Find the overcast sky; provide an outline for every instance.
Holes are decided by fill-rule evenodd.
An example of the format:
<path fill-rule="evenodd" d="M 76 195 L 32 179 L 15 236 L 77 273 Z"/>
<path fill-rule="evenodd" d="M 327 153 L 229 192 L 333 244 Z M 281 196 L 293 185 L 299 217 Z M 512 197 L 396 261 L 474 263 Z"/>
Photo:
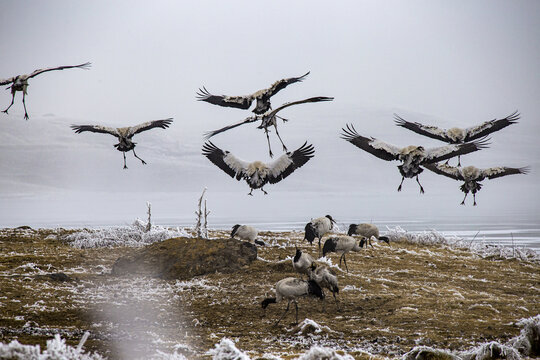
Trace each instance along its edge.
<path fill-rule="evenodd" d="M 92 62 L 91 70 L 73 69 L 42 74 L 30 80 L 26 102 L 30 118 L 26 122 L 19 92 L 8 115 L 0 113 L 0 226 L 46 223 L 124 223 L 145 215 L 145 201 L 153 202 L 156 219 L 192 218 L 198 194 L 207 186 L 209 206 L 215 218 L 235 217 L 239 223 L 255 218 L 271 221 L 310 218 L 326 214 L 363 221 L 394 218 L 432 218 L 510 215 L 516 217 L 531 217 L 539 222 L 540 147 L 537 138 L 540 133 L 540 1 L 341 1 L 335 3 L 312 1 L 154 1 L 151 5 L 146 1 L 0 1 L 0 79 L 26 73 L 38 68 Z M 280 113 L 291 121 L 277 125 L 285 142 L 292 151 L 307 140 L 315 146 L 316 157 L 279 184 L 266 186 L 267 196 L 256 190 L 251 198 L 246 182 L 236 182 L 200 154 L 203 133 L 249 117 L 250 111 L 219 107 L 194 100 L 197 89 L 203 86 L 215 94 L 242 95 L 264 88 L 279 79 L 303 74 L 312 71 L 304 82 L 291 85 L 272 98 L 274 106 L 313 96 L 334 96 L 334 102 L 300 105 Z M 531 167 L 531 173 L 485 181 L 476 207 L 459 205 L 463 196 L 459 182 L 426 171 L 419 177 L 427 193 L 421 196 L 414 180 L 406 179 L 402 193 L 396 191 L 401 178 L 396 163 L 383 161 L 338 138 L 344 125 L 352 122 L 360 134 L 399 145 L 441 146 L 445 144 L 394 126 L 393 112 L 409 120 L 444 127 L 467 127 L 517 111 L 521 113 L 520 122 L 492 135 L 491 148 L 463 157 L 462 165 Z M 129 170 L 122 170 L 122 154 L 113 148 L 117 140 L 108 134 L 74 134 L 70 124 L 95 124 L 123 126 L 174 116 L 174 122 L 168 130 L 156 129 L 135 136 L 137 154 L 149 163 L 145 166 L 127 153 Z M 268 160 L 265 134 L 252 123 L 213 137 L 213 143 L 245 160 Z M 3 110 L 11 101 L 10 91 L 1 89 L 0 106 Z M 277 156 L 282 149 L 271 132 L 272 146 Z"/>

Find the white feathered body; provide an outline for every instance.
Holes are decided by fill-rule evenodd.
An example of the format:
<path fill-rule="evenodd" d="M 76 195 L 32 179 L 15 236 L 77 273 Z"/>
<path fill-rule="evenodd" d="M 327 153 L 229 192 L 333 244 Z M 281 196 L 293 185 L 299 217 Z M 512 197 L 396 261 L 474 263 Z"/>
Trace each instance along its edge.
<path fill-rule="evenodd" d="M 309 295 L 309 290 L 308 282 L 297 278 L 289 277 L 281 280 L 276 283 L 276 302 L 278 303 L 283 300 L 294 300 L 299 297 Z"/>
<path fill-rule="evenodd" d="M 258 234 L 258 230 L 255 228 L 251 226 L 247 225 L 235 225 L 231 234 L 231 237 L 237 237 L 242 240 L 253 242 L 257 239 Z"/>
<path fill-rule="evenodd" d="M 338 279 L 336 275 L 330 271 L 329 267 L 322 265 L 318 265 L 315 270 L 309 272 L 309 278 L 314 281 L 323 289 L 327 289 L 333 293 L 338 293 L 339 291 L 338 283 Z"/>

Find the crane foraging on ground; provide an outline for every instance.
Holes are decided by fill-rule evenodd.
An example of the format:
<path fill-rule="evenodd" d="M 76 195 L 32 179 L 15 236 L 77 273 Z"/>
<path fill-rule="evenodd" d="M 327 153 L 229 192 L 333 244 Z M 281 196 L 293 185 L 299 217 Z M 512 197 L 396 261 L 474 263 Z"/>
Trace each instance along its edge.
<path fill-rule="evenodd" d="M 323 256 L 331 252 L 341 253 L 339 264 L 341 266 L 342 258 L 348 273 L 348 269 L 345 256 L 347 252 L 354 251 L 356 252 L 361 251 L 362 247 L 357 239 L 350 236 L 340 236 L 328 238 L 324 244 L 323 249 Z"/>
<path fill-rule="evenodd" d="M 385 236 L 380 236 L 378 227 L 373 224 L 363 223 L 359 224 L 350 224 L 348 231 L 348 235 L 351 236 L 355 235 L 359 235 L 366 238 L 366 248 L 368 244 L 372 246 L 371 242 L 371 238 L 374 237 L 378 240 L 383 241 L 389 244 L 389 238 Z M 360 245 L 363 247 L 363 243 L 361 241 Z"/>
<path fill-rule="evenodd" d="M 235 225 L 234 225 L 230 234 L 231 238 L 237 237 L 242 240 L 250 241 L 251 242 L 255 242 L 257 238 L 258 232 L 258 230 L 253 227 L 248 225 L 243 225 L 237 224 Z"/>
<path fill-rule="evenodd" d="M 258 115 L 267 112 L 271 107 L 270 98 L 278 92 L 291 84 L 303 81 L 310 72 L 307 73 L 299 77 L 294 77 L 282 79 L 275 82 L 268 88 L 257 91 L 249 95 L 239 96 L 213 95 L 204 87 L 197 92 L 197 100 L 225 107 L 230 107 L 242 109 L 249 109 L 253 101 L 256 100 L 256 105 L 252 112 Z"/>
<path fill-rule="evenodd" d="M 396 125 L 406 128 L 419 134 L 423 135 L 452 144 L 461 144 L 475 140 L 483 137 L 517 122 L 521 115 L 516 111 L 503 119 L 495 119 L 481 123 L 482 124 L 463 129 L 455 127 L 448 129 L 444 129 L 434 126 L 426 125 L 416 122 L 408 122 L 396 114 L 394 114 Z M 458 154 L 458 167 L 461 166 L 460 161 L 460 157 Z"/>
<path fill-rule="evenodd" d="M 336 306 L 339 310 L 339 305 L 336 294 L 340 293 L 339 292 L 338 279 L 335 273 L 331 270 L 325 265 L 313 263 L 312 264 L 309 269 L 309 279 L 314 281 L 323 289 L 328 289 L 332 294 L 336 302 Z"/>
<path fill-rule="evenodd" d="M 288 277 L 277 282 L 275 286 L 276 297 L 265 298 L 261 303 L 262 308 L 266 309 L 269 304 L 274 303 L 278 303 L 284 300 L 288 301 L 286 310 L 275 324 L 276 327 L 285 316 L 289 310 L 291 302 L 294 302 L 296 313 L 296 324 L 298 324 L 298 309 L 297 300 L 298 298 L 307 296 L 316 297 L 320 299 L 324 299 L 324 294 L 320 286 L 315 281 L 311 280 L 306 281 L 296 278 Z"/>
<path fill-rule="evenodd" d="M 335 222 L 331 215 L 324 215 L 326 216 L 313 219 L 305 225 L 305 234 L 304 239 L 308 241 L 311 245 L 316 237 L 318 238 L 319 244 L 319 257 L 321 253 L 321 241 L 322 237 L 331 231 Z"/>
<path fill-rule="evenodd" d="M 260 189 L 264 194 L 268 194 L 262 187 L 268 183 L 273 184 L 284 179 L 297 169 L 302 166 L 314 156 L 314 150 L 313 145 L 305 143 L 299 148 L 293 152 L 287 152 L 274 161 L 267 164 L 260 161 L 248 162 L 237 158 L 228 151 L 224 151 L 215 146 L 212 142 L 208 141 L 204 145 L 202 149 L 202 154 L 208 158 L 213 163 L 230 176 L 239 180 L 244 179 L 252 190 L 247 194 L 251 196 L 254 189 Z"/>
<path fill-rule="evenodd" d="M 477 192 L 481 190 L 482 184 L 479 183 L 486 178 L 491 179 L 514 174 L 526 174 L 530 171 L 529 167 L 514 168 L 506 167 L 493 167 L 484 169 L 480 169 L 473 166 L 462 167 L 454 167 L 444 164 L 429 164 L 424 166 L 437 174 L 442 175 L 460 181 L 465 181 L 460 187 L 460 190 L 465 193 L 463 200 L 460 205 L 465 205 L 465 199 L 470 191 L 473 195 L 473 206 L 477 205 L 475 196 Z"/>
<path fill-rule="evenodd" d="M 397 190 L 401 192 L 402 184 L 405 178 L 415 178 L 420 188 L 420 193 L 424 193 L 424 190 L 418 179 L 418 175 L 423 172 L 422 166 L 426 164 L 433 163 L 448 159 L 452 157 L 469 153 L 488 147 L 487 139 L 459 144 L 455 144 L 439 147 L 426 149 L 421 146 L 409 146 L 402 148 L 389 144 L 374 138 L 369 138 L 359 135 L 352 125 L 347 125 L 347 129 L 343 128 L 342 138 L 365 151 L 377 157 L 387 161 L 398 160 L 402 162 L 398 167 L 402 177 L 401 182 Z"/>
<path fill-rule="evenodd" d="M 132 139 L 134 135 L 157 127 L 158 128 L 167 129 L 172 122 L 172 118 L 166 118 L 168 119 L 157 120 L 146 122 L 138 125 L 119 128 L 108 127 L 99 125 L 72 125 L 71 127 L 76 133 L 80 133 L 86 131 L 109 134 L 118 137 L 119 142 L 113 146 L 119 151 L 123 152 L 124 164 L 124 169 L 127 169 L 125 152 L 133 151 L 134 156 L 142 162 L 143 165 L 147 163 L 137 155 L 134 150 L 137 143 L 133 142 Z"/>
<path fill-rule="evenodd" d="M 314 97 L 283 104 L 274 110 L 269 110 L 262 114 L 249 117 L 243 121 L 235 124 L 224 127 L 220 129 L 208 132 L 204 134 L 205 139 L 208 139 L 215 135 L 242 125 L 258 121 L 262 123 L 256 128 L 260 129 L 264 129 L 267 139 L 270 157 L 273 157 L 270 144 L 268 127 L 274 126 L 277 135 L 283 147 L 284 152 L 288 150 L 280 136 L 277 127 L 277 118 L 281 118 L 284 122 L 289 120 L 277 116 L 277 113 L 290 106 L 312 102 L 332 101 L 333 97 Z"/>
<path fill-rule="evenodd" d="M 27 89 L 29 85 L 28 80 L 40 74 L 51 71 L 68 69 L 71 68 L 75 68 L 88 69 L 92 63 L 88 62 L 82 64 L 76 65 L 61 66 L 41 69 L 34 70 L 31 74 L 18 75 L 7 79 L 0 79 L 0 86 L 11 84 L 7 89 L 11 89 L 12 99 L 10 104 L 5 110 L 1 111 L 8 114 L 8 111 L 14 103 L 14 98 L 17 91 L 21 91 L 23 93 L 22 98 L 23 105 L 25 112 L 24 118 L 28 120 L 29 118 L 26 107 L 25 101 L 25 97 L 27 94 Z"/>

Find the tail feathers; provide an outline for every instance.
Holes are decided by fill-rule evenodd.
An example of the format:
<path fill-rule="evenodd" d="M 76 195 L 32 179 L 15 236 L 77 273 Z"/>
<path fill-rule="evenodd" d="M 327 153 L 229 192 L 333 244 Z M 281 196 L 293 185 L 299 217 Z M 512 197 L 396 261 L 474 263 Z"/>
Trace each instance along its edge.
<path fill-rule="evenodd" d="M 367 243 L 367 239 L 364 237 L 363 237 L 360 242 L 359 244 L 361 249 L 362 247 L 363 249 L 365 243 L 367 249 L 368 244 Z"/>
<path fill-rule="evenodd" d="M 336 248 L 337 240 L 336 238 L 328 238 L 325 242 L 323 246 L 323 256 L 330 252 L 335 252 Z"/>
<path fill-rule="evenodd" d="M 333 293 L 338 294 L 339 294 L 339 287 L 337 286 L 333 286 L 331 290 Z"/>
<path fill-rule="evenodd" d="M 384 236 L 380 236 L 379 239 L 381 241 L 383 241 L 386 242 L 389 246 L 390 242 L 390 241 L 388 237 Z"/>
<path fill-rule="evenodd" d="M 311 245 L 316 237 L 315 232 L 315 230 L 313 226 L 312 223 L 307 223 L 305 227 L 305 235 L 304 239 L 308 241 Z"/>
<path fill-rule="evenodd" d="M 276 298 L 265 298 L 261 303 L 262 308 L 265 309 L 266 309 L 267 306 L 272 303 L 277 303 Z"/>

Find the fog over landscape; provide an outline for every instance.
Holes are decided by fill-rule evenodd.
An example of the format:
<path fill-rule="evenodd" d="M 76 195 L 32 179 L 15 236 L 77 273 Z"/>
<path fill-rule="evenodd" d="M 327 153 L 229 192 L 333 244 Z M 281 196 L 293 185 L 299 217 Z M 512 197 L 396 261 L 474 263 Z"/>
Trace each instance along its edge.
<path fill-rule="evenodd" d="M 236 222 L 271 222 L 302 221 L 329 213 L 338 220 L 374 221 L 430 219 L 433 223 L 450 218 L 465 222 L 475 218 L 540 223 L 539 120 L 540 64 L 540 3 L 533 1 L 487 1 L 465 2 L 419 1 L 356 2 L 278 1 L 264 4 L 239 1 L 186 2 L 160 1 L 151 7 L 141 1 L 105 2 L 30 1 L 0 3 L 0 37 L 4 50 L 0 55 L 0 79 L 28 73 L 38 68 L 92 62 L 88 71 L 78 69 L 50 72 L 30 79 L 26 103 L 30 117 L 26 122 L 19 92 L 8 115 L 0 112 L 0 226 L 41 226 L 122 225 L 146 214 L 146 201 L 152 202 L 154 221 L 169 224 L 190 223 L 199 195 L 206 186 L 211 226 L 226 218 Z M 315 146 L 315 157 L 280 183 L 266 186 L 268 196 L 255 189 L 253 198 L 245 181 L 236 182 L 201 155 L 204 133 L 245 119 L 252 112 L 195 101 L 196 91 L 204 85 L 213 94 L 242 95 L 267 87 L 278 79 L 302 75 L 311 72 L 303 82 L 290 85 L 271 99 L 274 108 L 286 102 L 317 96 L 334 96 L 334 102 L 297 105 L 279 113 L 290 121 L 277 124 L 285 144 L 292 151 L 307 141 Z M 470 199 L 461 207 L 460 182 L 425 171 L 419 178 L 427 193 L 420 195 L 415 179 L 406 179 L 401 193 L 396 192 L 401 177 L 396 162 L 385 162 L 339 138 L 342 127 L 351 122 L 359 133 L 397 145 L 444 146 L 443 142 L 430 139 L 394 125 L 394 112 L 407 120 L 446 128 L 473 126 L 492 119 L 505 117 L 518 110 L 521 115 L 519 122 L 491 135 L 490 148 L 461 157 L 461 165 L 531 167 L 530 173 L 485 181 L 474 208 Z M 156 129 L 136 135 L 137 152 L 148 164 L 144 165 L 127 152 L 127 170 L 122 169 L 122 154 L 114 149 L 116 139 L 108 134 L 74 133 L 69 125 L 98 124 L 119 127 L 170 117 L 175 118 L 169 130 Z M 212 137 L 212 143 L 242 159 L 269 161 L 265 134 L 254 122 Z M 281 146 L 272 130 L 270 137 L 276 159 L 281 153 Z M 9 105 L 11 94 L 8 89 L 0 93 L 1 110 Z"/>

